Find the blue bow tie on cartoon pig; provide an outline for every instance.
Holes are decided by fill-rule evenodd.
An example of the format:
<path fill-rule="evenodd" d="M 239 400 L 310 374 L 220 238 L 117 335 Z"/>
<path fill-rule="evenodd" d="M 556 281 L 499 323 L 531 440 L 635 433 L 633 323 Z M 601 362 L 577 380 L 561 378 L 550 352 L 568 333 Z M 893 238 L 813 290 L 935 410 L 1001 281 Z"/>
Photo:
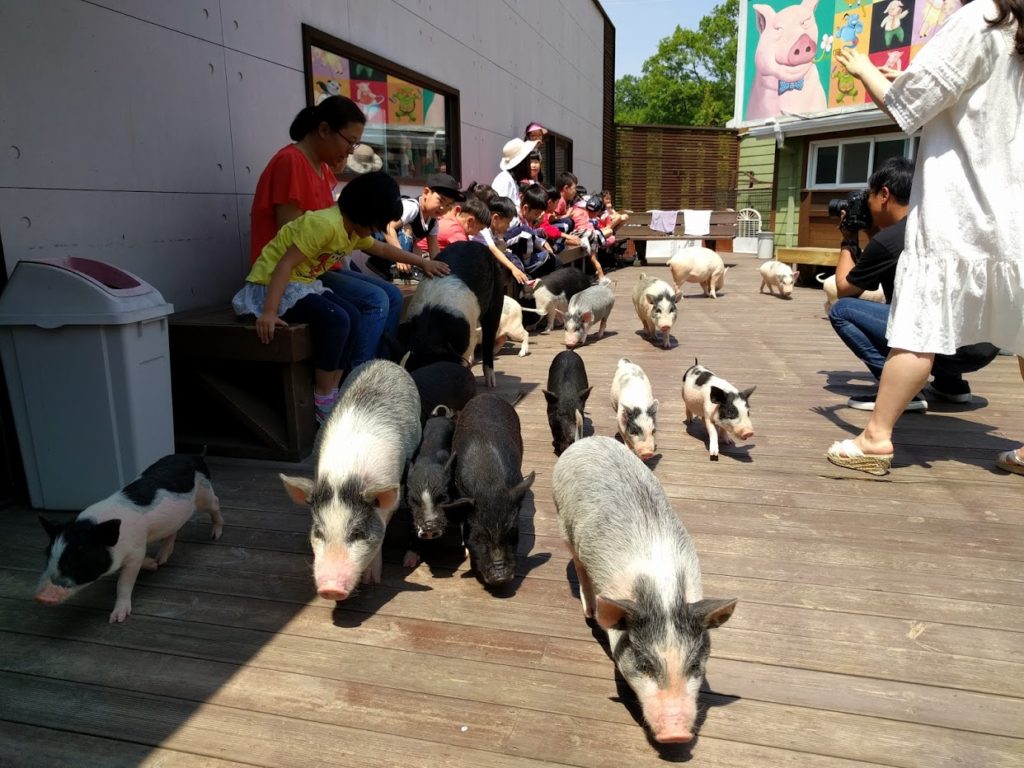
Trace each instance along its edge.
<path fill-rule="evenodd" d="M 778 91 L 779 95 L 783 94 L 789 90 L 802 90 L 804 85 L 804 78 L 799 80 L 790 82 L 779 80 Z"/>

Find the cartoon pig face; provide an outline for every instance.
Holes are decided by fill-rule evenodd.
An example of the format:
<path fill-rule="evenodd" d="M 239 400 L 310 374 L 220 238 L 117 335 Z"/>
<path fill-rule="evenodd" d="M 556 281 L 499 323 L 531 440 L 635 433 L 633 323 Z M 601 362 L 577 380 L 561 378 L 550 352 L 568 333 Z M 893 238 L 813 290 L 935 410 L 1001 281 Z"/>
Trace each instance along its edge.
<path fill-rule="evenodd" d="M 816 53 L 818 29 L 813 13 L 819 0 L 804 0 L 804 2 L 786 7 L 777 11 L 767 5 L 759 4 L 753 6 L 760 35 L 755 55 L 755 65 L 758 72 L 775 76 L 784 81 L 798 80 L 811 66 Z"/>

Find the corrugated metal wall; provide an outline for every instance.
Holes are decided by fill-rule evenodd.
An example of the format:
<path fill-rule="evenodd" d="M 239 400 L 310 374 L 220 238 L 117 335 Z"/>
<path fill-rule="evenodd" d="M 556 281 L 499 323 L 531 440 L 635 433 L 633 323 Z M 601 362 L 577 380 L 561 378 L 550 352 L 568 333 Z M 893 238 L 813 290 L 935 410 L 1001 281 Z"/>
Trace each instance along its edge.
<path fill-rule="evenodd" d="M 617 208 L 637 210 L 682 208 L 705 209 L 735 208 L 739 144 L 737 133 L 734 129 L 619 124 L 615 126 L 615 204 Z"/>

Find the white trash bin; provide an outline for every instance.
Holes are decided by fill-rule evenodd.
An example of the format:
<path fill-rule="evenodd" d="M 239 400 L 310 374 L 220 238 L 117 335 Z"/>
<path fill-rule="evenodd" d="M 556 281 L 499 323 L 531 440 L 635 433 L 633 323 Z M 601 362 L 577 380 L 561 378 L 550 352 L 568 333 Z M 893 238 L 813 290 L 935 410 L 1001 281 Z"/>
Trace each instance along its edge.
<path fill-rule="evenodd" d="M 757 233 L 757 255 L 758 259 L 772 259 L 774 256 L 774 232 L 770 231 L 762 231 Z"/>
<path fill-rule="evenodd" d="M 155 460 L 174 451 L 167 317 L 174 311 L 155 288 L 130 273 L 100 261 L 69 257 L 56 259 L 18 261 L 0 300 L 0 349 L 32 506 L 37 508 L 79 510 L 124 486 Z"/>

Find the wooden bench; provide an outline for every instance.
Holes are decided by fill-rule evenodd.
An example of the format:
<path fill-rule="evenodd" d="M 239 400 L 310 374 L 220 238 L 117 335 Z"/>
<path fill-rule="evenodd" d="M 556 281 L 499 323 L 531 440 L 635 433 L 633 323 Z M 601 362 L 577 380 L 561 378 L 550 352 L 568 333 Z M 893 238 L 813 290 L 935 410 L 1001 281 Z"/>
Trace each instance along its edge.
<path fill-rule="evenodd" d="M 707 247 L 715 250 L 718 241 L 730 241 L 736 237 L 736 211 L 729 209 L 711 211 L 709 230 L 705 235 L 685 235 L 684 213 L 680 211 L 677 218 L 676 225 L 672 233 L 667 233 L 651 229 L 651 211 L 643 212 L 630 212 L 628 221 L 615 232 L 618 239 L 633 239 L 638 245 L 651 241 L 666 240 L 700 240 Z"/>
<path fill-rule="evenodd" d="M 296 324 L 277 328 L 270 344 L 261 343 L 256 334 L 254 318 L 238 319 L 230 307 L 224 306 L 176 313 L 170 317 L 169 329 L 175 438 L 177 450 L 190 452 L 205 449 L 212 455 L 294 461 L 302 460 L 311 452 L 316 434 L 313 403 L 312 335 L 308 324 Z M 398 284 L 407 304 L 416 289 L 416 284 Z"/>
<path fill-rule="evenodd" d="M 840 250 L 836 248 L 804 247 L 775 247 L 775 260 L 791 264 L 806 264 L 822 266 L 837 266 Z"/>

